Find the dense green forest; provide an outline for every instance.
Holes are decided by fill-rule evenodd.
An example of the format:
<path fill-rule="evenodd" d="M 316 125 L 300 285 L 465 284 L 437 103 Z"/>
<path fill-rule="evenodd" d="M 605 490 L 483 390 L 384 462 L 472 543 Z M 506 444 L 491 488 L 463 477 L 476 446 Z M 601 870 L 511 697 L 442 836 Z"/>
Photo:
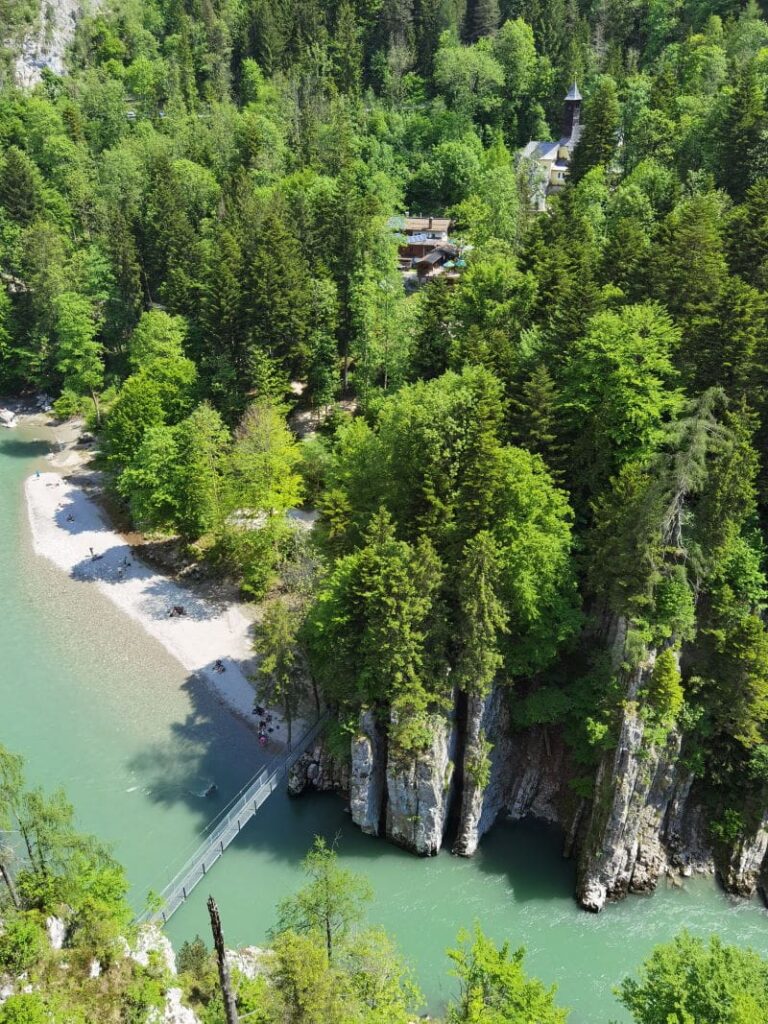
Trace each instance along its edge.
<path fill-rule="evenodd" d="M 59 417 L 83 414 L 97 433 L 115 497 L 144 532 L 180 536 L 191 552 L 257 599 L 276 594 L 260 644 L 276 667 L 300 644 L 343 729 L 353 730 L 361 709 L 374 707 L 385 722 L 391 755 L 417 759 L 456 692 L 470 699 L 504 687 L 515 728 L 543 725 L 562 731 L 573 765 L 573 799 L 592 799 L 600 758 L 614 747 L 628 703 L 639 708 L 647 743 L 658 750 L 682 735 L 680 757 L 706 806 L 708 839 L 724 851 L 760 826 L 768 803 L 768 650 L 764 532 L 768 506 L 766 300 L 768 265 L 768 24 L 759 5 L 731 0 L 340 0 L 115 0 L 79 23 L 66 77 L 46 73 L 34 90 L 15 90 L 8 59 L 0 102 L 0 391 L 51 394 Z M 452 287 L 440 280 L 406 293 L 390 217 L 404 211 L 449 215 L 468 250 L 466 270 Z M 586 99 L 568 185 L 543 214 L 531 213 L 531 168 L 516 157 L 525 142 L 557 137 L 563 97 L 575 79 Z M 284 512 L 304 502 L 322 513 L 311 541 L 288 528 Z M 479 734 L 464 768 L 477 786 L 488 782 L 489 746 Z M 627 626 L 617 668 L 606 621 Z M 280 699 L 291 707 L 293 672 L 275 672 Z M 629 699 L 623 681 L 640 665 L 653 666 Z M 301 422 L 317 428 L 307 439 L 296 435 Z"/>
<path fill-rule="evenodd" d="M 145 1024 L 162 1019 L 169 988 L 177 991 L 202 1024 L 227 1024 L 215 957 L 201 937 L 183 943 L 175 958 L 155 942 L 142 959 L 126 896 L 127 882 L 120 866 L 94 838 L 76 832 L 72 809 L 62 791 L 50 795 L 25 783 L 22 760 L 0 746 L 0 827 L 14 826 L 23 838 L 22 849 L 0 844 L 0 1024 Z M 263 1024 L 412 1024 L 424 1001 L 408 969 L 385 931 L 367 925 L 365 911 L 372 894 L 366 879 L 340 866 L 335 850 L 317 837 L 303 864 L 307 884 L 281 902 L 270 946 L 259 954 L 256 973 L 233 965 L 231 982 L 240 1019 Z M 763 1024 L 768 1003 L 768 962 L 751 951 L 722 945 L 715 937 L 707 944 L 683 932 L 675 940 L 654 950 L 635 977 L 627 977 L 615 994 L 637 1024 L 671 1024 L 675 1021 L 703 1024 Z M 444 1024 L 566 1024 L 569 1012 L 557 1003 L 556 989 L 526 975 L 523 950 L 493 943 L 476 923 L 472 931 L 459 934 L 457 947 L 447 952 L 457 993 L 447 1007 Z M 53 946 L 45 924 L 56 914 L 63 932 Z"/>

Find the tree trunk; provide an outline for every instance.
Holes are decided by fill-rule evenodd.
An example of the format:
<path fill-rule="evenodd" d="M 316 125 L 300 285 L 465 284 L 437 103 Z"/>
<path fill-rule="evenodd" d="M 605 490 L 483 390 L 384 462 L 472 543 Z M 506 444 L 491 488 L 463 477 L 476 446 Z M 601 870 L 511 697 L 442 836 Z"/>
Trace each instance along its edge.
<path fill-rule="evenodd" d="M 98 400 L 96 393 L 92 389 L 91 395 L 94 406 L 96 418 L 97 425 L 101 427 L 101 417 L 100 408 Z"/>
<path fill-rule="evenodd" d="M 329 916 L 326 916 L 326 940 L 328 960 L 330 965 L 332 960 L 333 946 L 331 925 Z"/>
<path fill-rule="evenodd" d="M 227 1024 L 239 1024 L 236 1002 L 232 988 L 228 965 L 226 961 L 225 950 L 220 918 L 217 906 L 213 897 L 209 896 L 207 903 L 216 953 L 221 987 Z"/>
<path fill-rule="evenodd" d="M 6 864 L 0 861 L 0 873 L 8 889 L 13 904 L 16 909 L 20 909 L 21 906 L 10 871 Z"/>

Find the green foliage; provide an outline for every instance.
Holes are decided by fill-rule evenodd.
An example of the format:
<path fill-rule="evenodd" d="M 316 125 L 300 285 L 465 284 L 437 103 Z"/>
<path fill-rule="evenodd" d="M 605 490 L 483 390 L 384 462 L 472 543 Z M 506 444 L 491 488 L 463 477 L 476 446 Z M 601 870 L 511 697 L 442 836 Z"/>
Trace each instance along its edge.
<path fill-rule="evenodd" d="M 498 596 L 500 581 L 499 553 L 492 535 L 487 532 L 481 532 L 467 542 L 464 555 L 464 563 L 459 572 L 460 635 L 457 639 L 459 650 L 454 677 L 463 690 L 483 696 L 489 691 L 504 661 L 499 642 L 501 634 L 508 632 L 507 612 Z"/>
<path fill-rule="evenodd" d="M 684 694 L 676 654 L 671 648 L 665 648 L 657 657 L 650 677 L 647 696 L 650 706 L 650 717 L 664 726 L 671 726 L 677 719 L 684 703 Z"/>
<path fill-rule="evenodd" d="M 276 599 L 267 606 L 254 640 L 254 649 L 259 656 L 257 667 L 257 676 L 265 685 L 259 687 L 260 698 L 265 702 L 278 704 L 282 709 L 286 718 L 288 744 L 291 742 L 293 719 L 298 711 L 305 688 L 305 678 L 297 647 L 301 613 L 290 608 L 284 600 Z"/>
<path fill-rule="evenodd" d="M 508 943 L 498 947 L 476 925 L 473 933 L 460 933 L 461 948 L 449 950 L 448 954 L 454 965 L 453 973 L 458 977 L 461 991 L 459 998 L 449 1004 L 447 1020 L 450 1024 L 522 1024 L 534 1020 L 543 1024 L 565 1024 L 569 1011 L 557 1007 L 554 1002 L 555 988 L 547 990 L 540 981 L 528 978 L 523 970 L 524 948 L 511 953 Z"/>
<path fill-rule="evenodd" d="M 615 80 L 605 74 L 597 80 L 585 104 L 582 134 L 574 154 L 573 176 L 578 181 L 594 167 L 609 167 L 616 151 L 620 121 L 620 110 Z"/>
<path fill-rule="evenodd" d="M 312 616 L 309 638 L 314 670 L 330 695 L 365 705 L 373 701 L 401 700 L 400 713 L 394 717 L 393 740 L 404 752 L 421 748 L 429 734 L 425 729 L 429 700 L 426 688 L 430 681 L 426 670 L 430 661 L 439 661 L 439 651 L 426 649 L 427 633 L 440 580 L 439 562 L 428 541 L 421 542 L 417 548 L 396 539 L 392 519 L 384 509 L 371 522 L 363 548 L 340 560 L 320 593 Z"/>
<path fill-rule="evenodd" d="M 192 539 L 214 532 L 222 526 L 228 505 L 226 492 L 227 484 L 225 469 L 229 453 L 229 435 L 219 414 L 207 403 L 199 406 L 179 425 L 178 432 L 180 505 L 179 512 L 179 526 L 183 536 Z"/>
<path fill-rule="evenodd" d="M 42 958 L 47 944 L 47 935 L 35 913 L 20 913 L 4 918 L 3 929 L 0 935 L 0 971 L 15 976 L 27 971 Z"/>
<path fill-rule="evenodd" d="M 49 1024 L 51 1018 L 44 1000 L 38 993 L 13 995 L 0 1006 L 0 1024 Z"/>
<path fill-rule="evenodd" d="M 203 975 L 207 968 L 210 960 L 210 952 L 200 936 L 196 935 L 192 941 L 186 940 L 180 947 L 176 957 L 177 970 L 180 974 L 187 973 L 197 977 Z"/>
<path fill-rule="evenodd" d="M 329 962 L 333 961 L 335 948 L 349 935 L 351 929 L 362 920 L 364 907 L 373 897 L 372 889 L 364 878 L 340 866 L 336 852 L 320 837 L 316 837 L 313 846 L 303 861 L 302 867 L 309 880 L 308 884 L 296 894 L 282 901 L 278 909 L 277 935 L 287 932 L 309 933 L 320 940 Z"/>
<path fill-rule="evenodd" d="M 684 932 L 671 942 L 656 948 L 642 966 L 639 977 L 625 979 L 618 991 L 619 998 L 637 1024 L 667 1024 L 671 1021 L 717 1021 L 726 1024 L 757 1024 L 764 1019 L 768 1008 L 768 963 L 754 951 L 725 945 L 714 935 L 707 943 Z"/>
<path fill-rule="evenodd" d="M 717 821 L 730 808 L 752 823 L 763 808 L 768 717 L 763 534 L 768 510 L 767 288 L 768 282 L 768 125 L 765 12 L 754 3 L 654 0 L 646 4 L 537 2 L 300 3 L 124 4 L 83 15 L 62 78 L 45 71 L 36 89 L 13 89 L 14 47 L 35 33 L 35 4 L 0 0 L 0 388 L 7 394 L 52 394 L 59 416 L 83 415 L 98 432 L 110 485 L 137 528 L 176 535 L 257 600 L 279 584 L 287 608 L 309 608 L 305 636 L 317 677 L 346 722 L 370 706 L 388 728 L 392 749 L 410 758 L 426 748 L 451 703 L 453 682 L 473 696 L 513 682 L 515 723 L 562 726 L 578 769 L 579 792 L 616 735 L 629 668 L 645 665 L 649 650 L 681 649 L 682 680 L 663 673 L 645 694 L 648 735 L 660 739 L 675 718 Z M 463 249 L 454 271 L 413 290 L 397 271 L 397 241 L 387 220 L 402 210 L 453 217 L 450 236 Z M 518 157 L 527 142 L 560 138 L 563 94 L 575 79 L 584 92 L 580 135 L 565 187 L 549 190 L 547 217 L 530 210 L 531 189 L 543 167 Z M 617 671 L 602 672 L 600 640 L 617 617 L 629 626 Z M 306 499 L 322 513 L 312 536 L 297 540 L 283 514 Z M 35 904 L 55 905 L 63 885 L 38 871 L 22 879 Z M 324 441 L 293 439 L 316 424 Z"/>

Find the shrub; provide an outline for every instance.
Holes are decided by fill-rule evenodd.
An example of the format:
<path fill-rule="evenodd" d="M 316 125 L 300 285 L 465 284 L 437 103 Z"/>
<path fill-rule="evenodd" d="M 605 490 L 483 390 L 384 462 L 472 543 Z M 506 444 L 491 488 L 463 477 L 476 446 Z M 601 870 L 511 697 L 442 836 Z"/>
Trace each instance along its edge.
<path fill-rule="evenodd" d="M 28 970 L 40 960 L 44 953 L 46 945 L 46 936 L 35 916 L 28 914 L 17 914 L 6 919 L 0 938 L 0 969 L 14 976 Z"/>

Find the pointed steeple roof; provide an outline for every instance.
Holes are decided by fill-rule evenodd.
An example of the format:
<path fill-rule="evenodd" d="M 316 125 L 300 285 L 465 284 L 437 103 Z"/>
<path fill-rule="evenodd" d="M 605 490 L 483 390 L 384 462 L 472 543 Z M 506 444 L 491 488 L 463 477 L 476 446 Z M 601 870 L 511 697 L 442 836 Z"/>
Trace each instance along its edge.
<path fill-rule="evenodd" d="M 566 93 L 565 100 L 568 101 L 581 101 L 582 97 L 580 93 L 577 85 L 575 81 L 574 82 L 567 94 Z"/>

